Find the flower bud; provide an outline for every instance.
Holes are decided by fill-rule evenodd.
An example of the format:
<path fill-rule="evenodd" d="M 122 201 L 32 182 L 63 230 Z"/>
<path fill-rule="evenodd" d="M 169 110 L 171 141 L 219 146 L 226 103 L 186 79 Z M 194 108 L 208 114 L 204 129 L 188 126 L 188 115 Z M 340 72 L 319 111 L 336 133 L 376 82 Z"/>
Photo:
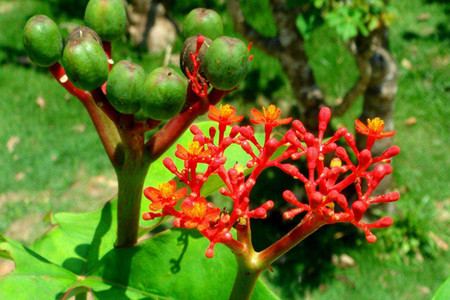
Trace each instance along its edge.
<path fill-rule="evenodd" d="M 215 39 L 223 34 L 223 25 L 222 20 L 219 14 L 213 10 L 202 8 L 196 8 L 191 11 L 186 17 L 183 26 L 183 34 L 186 38 L 200 34 L 211 39 Z"/>
<path fill-rule="evenodd" d="M 36 15 L 29 19 L 24 28 L 23 41 L 26 53 L 33 62 L 40 66 L 45 67 L 51 66 L 60 59 L 63 47 L 62 37 L 56 24 L 49 18 L 43 15 Z"/>
<path fill-rule="evenodd" d="M 358 200 L 354 202 L 352 206 L 352 212 L 356 221 L 360 221 L 362 219 L 363 215 L 368 208 L 369 206 L 369 204 L 359 200 Z"/>
<path fill-rule="evenodd" d="M 110 103 L 115 109 L 121 113 L 128 114 L 133 114 L 139 111 L 140 107 L 140 103 L 143 99 L 144 96 L 143 91 L 143 87 L 145 80 L 145 71 L 141 66 L 127 61 L 120 61 L 119 63 L 115 64 L 108 76 L 108 79 L 106 87 L 107 91 L 107 96 Z"/>
<path fill-rule="evenodd" d="M 85 11 L 85 20 L 86 24 L 97 32 L 104 41 L 111 42 L 121 37 L 125 33 L 126 21 L 126 11 L 122 0 L 90 0 Z"/>
<path fill-rule="evenodd" d="M 249 53 L 245 43 L 238 39 L 224 36 L 214 40 L 206 54 L 204 60 L 204 71 L 207 81 L 217 89 L 226 91 L 234 88 L 243 80 L 247 73 L 249 64 Z"/>
<path fill-rule="evenodd" d="M 187 87 L 186 81 L 172 69 L 167 67 L 160 67 L 151 72 L 144 84 L 144 98 L 141 104 L 142 109 L 154 119 L 157 120 L 166 120 L 174 117 L 180 112 L 185 102 Z"/>
<path fill-rule="evenodd" d="M 318 207 L 323 201 L 323 195 L 319 192 L 315 192 L 311 195 L 310 200 L 310 205 L 312 209 L 314 209 Z"/>

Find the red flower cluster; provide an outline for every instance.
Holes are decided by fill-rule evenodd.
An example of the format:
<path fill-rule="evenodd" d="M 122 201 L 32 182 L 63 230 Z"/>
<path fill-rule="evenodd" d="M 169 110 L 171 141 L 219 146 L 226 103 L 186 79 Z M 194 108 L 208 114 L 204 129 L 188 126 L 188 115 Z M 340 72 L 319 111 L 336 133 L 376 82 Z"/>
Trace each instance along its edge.
<path fill-rule="evenodd" d="M 261 112 L 253 109 L 251 123 L 265 125 L 265 139 L 263 144 L 257 141 L 252 126 L 233 126 L 225 138 L 226 127 L 243 119 L 235 114 L 235 109 L 226 104 L 218 109 L 211 106 L 208 118 L 219 123 L 219 134 L 216 138 L 216 127 L 211 127 L 207 136 L 194 124 L 190 129 L 194 135 L 193 142 L 188 145 L 187 149 L 178 144 L 175 155 L 185 161 L 183 170 L 178 170 L 171 158 L 164 159 L 164 165 L 182 182 L 191 189 L 189 197 L 185 188 L 176 191 L 175 181 L 160 185 L 159 189 L 147 188 L 144 192 L 146 197 L 151 200 L 150 210 L 162 212 L 144 214 L 144 220 L 167 215 L 175 216 L 174 224 L 176 227 L 195 228 L 210 240 L 210 246 L 206 252 L 206 257 L 212 257 L 214 253 L 213 248 L 216 243 L 222 243 L 235 250 L 245 246 L 234 239 L 230 231 L 234 225 L 239 232 L 240 226 L 248 223 L 251 218 L 266 218 L 268 210 L 274 206 L 273 201 L 269 200 L 256 209 L 249 210 L 249 195 L 259 175 L 266 167 L 277 167 L 304 183 L 308 200 L 307 204 L 300 202 L 292 191 L 286 190 L 283 194 L 283 198 L 295 207 L 285 212 L 283 217 L 290 219 L 301 213 L 306 212 L 304 218 L 325 224 L 341 222 L 350 222 L 363 229 L 369 242 L 377 240 L 369 229 L 386 227 L 392 225 L 392 218 L 384 217 L 372 224 L 361 222 L 364 213 L 372 203 L 389 202 L 399 200 L 399 194 L 395 192 L 380 196 L 370 197 L 372 192 L 386 175 L 392 172 L 392 168 L 389 164 L 390 158 L 398 154 L 400 150 L 397 146 L 393 146 L 378 157 L 373 158 L 370 150 L 371 144 L 361 151 L 357 149 L 353 135 L 342 126 L 329 140 L 322 139 L 331 116 L 330 108 L 322 108 L 319 114 L 319 130 L 318 137 L 307 131 L 299 120 L 292 121 L 292 128 L 288 130 L 280 140 L 271 136 L 274 127 L 290 123 L 292 118 L 280 119 L 280 110 L 272 104 Z M 218 191 L 233 201 L 233 208 L 220 210 L 201 196 L 201 188 L 212 174 L 218 175 L 225 185 Z M 225 152 L 231 145 L 239 145 L 250 157 L 246 164 L 247 168 L 252 169 L 250 175 L 246 177 L 242 166 L 238 164 L 226 170 L 225 164 L 227 160 Z M 382 120 L 375 119 L 367 126 L 357 123 L 357 130 L 377 139 L 394 134 L 382 132 Z M 357 192 L 357 200 L 349 207 L 347 199 L 341 192 L 350 185 L 354 185 Z M 298 160 L 302 157 L 306 157 L 308 173 L 304 175 L 292 164 L 286 161 Z M 344 147 L 337 146 L 336 141 L 343 138 L 356 157 L 357 163 L 353 163 Z M 275 151 L 282 148 L 282 155 L 272 157 Z M 326 156 L 335 156 L 326 167 Z M 174 208 L 178 200 L 182 200 L 180 210 Z M 368 168 L 374 164 L 378 164 L 372 171 Z"/>

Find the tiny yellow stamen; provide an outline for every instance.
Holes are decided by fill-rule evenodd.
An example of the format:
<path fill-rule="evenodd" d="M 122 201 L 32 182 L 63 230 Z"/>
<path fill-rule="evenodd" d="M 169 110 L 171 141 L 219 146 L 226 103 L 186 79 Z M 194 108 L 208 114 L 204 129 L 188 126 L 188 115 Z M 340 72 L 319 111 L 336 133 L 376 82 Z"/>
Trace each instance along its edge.
<path fill-rule="evenodd" d="M 238 173 L 244 173 L 244 169 L 243 166 L 238 163 L 236 163 L 234 167 Z"/>
<path fill-rule="evenodd" d="M 231 105 L 225 104 L 227 105 L 220 105 L 219 110 L 220 118 L 222 118 L 226 119 L 233 115 L 234 111 L 233 110 L 230 106 Z"/>
<path fill-rule="evenodd" d="M 165 182 L 158 185 L 158 187 L 162 197 L 165 198 L 170 198 L 173 194 L 175 191 L 175 186 L 170 184 L 169 182 Z"/>
<path fill-rule="evenodd" d="M 384 121 L 382 120 L 378 117 L 375 118 L 371 120 L 372 119 L 368 119 L 367 121 L 369 130 L 374 133 L 379 133 L 383 132 L 384 128 Z"/>
<path fill-rule="evenodd" d="M 278 119 L 281 113 L 280 109 L 276 107 L 276 106 L 272 104 L 271 106 L 270 104 L 266 111 L 265 107 L 263 107 L 263 113 L 266 119 L 270 120 L 274 120 Z"/>
<path fill-rule="evenodd" d="M 204 203 L 198 202 L 194 202 L 193 206 L 188 208 L 185 207 L 184 212 L 188 217 L 193 218 L 203 218 L 206 212 L 206 206 Z"/>
<path fill-rule="evenodd" d="M 197 155 L 201 153 L 203 147 L 201 147 L 199 142 L 198 141 L 194 141 L 194 142 L 188 144 L 188 149 L 187 149 L 189 154 L 193 155 Z"/>
<path fill-rule="evenodd" d="M 342 161 L 338 158 L 336 157 L 332 159 L 330 163 L 330 168 L 337 167 L 341 167 L 342 165 Z"/>

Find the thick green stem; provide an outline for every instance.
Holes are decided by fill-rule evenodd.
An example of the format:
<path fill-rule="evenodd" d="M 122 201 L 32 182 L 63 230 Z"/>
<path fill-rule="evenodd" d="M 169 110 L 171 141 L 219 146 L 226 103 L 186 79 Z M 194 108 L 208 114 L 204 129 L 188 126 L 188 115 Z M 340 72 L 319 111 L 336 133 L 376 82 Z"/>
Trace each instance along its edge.
<path fill-rule="evenodd" d="M 262 270 L 253 268 L 251 267 L 252 262 L 251 258 L 246 256 L 237 255 L 236 258 L 238 264 L 238 268 L 237 273 L 231 294 L 229 300 L 246 300 L 250 298 L 254 289 L 259 276 Z"/>
<path fill-rule="evenodd" d="M 117 211 L 118 215 L 118 222 L 117 239 L 115 243 L 115 247 L 130 247 L 136 244 L 138 237 L 138 232 L 140 216 L 140 210 L 143 187 L 144 182 L 149 166 L 149 161 L 137 153 L 129 150 L 129 152 L 124 153 L 124 160 L 122 165 L 116 169 L 118 180 L 118 187 L 119 191 L 118 196 L 118 207 Z"/>

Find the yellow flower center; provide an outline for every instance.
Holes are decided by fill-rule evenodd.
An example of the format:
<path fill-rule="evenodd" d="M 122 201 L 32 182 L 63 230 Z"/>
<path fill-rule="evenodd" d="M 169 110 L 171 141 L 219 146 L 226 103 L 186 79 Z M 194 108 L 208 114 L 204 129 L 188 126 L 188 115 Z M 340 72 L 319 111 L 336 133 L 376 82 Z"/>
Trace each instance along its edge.
<path fill-rule="evenodd" d="M 336 157 L 332 159 L 330 163 L 330 168 L 337 167 L 341 167 L 342 165 L 342 161 L 338 158 Z"/>
<path fill-rule="evenodd" d="M 168 182 L 165 182 L 158 185 L 158 186 L 161 196 L 162 197 L 166 199 L 172 197 L 172 196 L 175 191 L 176 186 L 172 185 Z"/>
<path fill-rule="evenodd" d="M 203 149 L 203 148 L 198 141 L 195 141 L 191 143 L 188 143 L 188 148 L 187 150 L 189 154 L 193 155 L 197 155 L 201 153 Z"/>
<path fill-rule="evenodd" d="M 274 105 L 269 105 L 269 106 L 266 111 L 265 107 L 263 107 L 263 113 L 266 119 L 272 121 L 278 119 L 281 113 L 280 109 L 278 108 Z"/>
<path fill-rule="evenodd" d="M 378 117 L 375 118 L 371 120 L 372 119 L 368 119 L 367 121 L 368 123 L 368 127 L 371 133 L 379 133 L 383 132 L 384 128 L 384 121 L 382 120 Z"/>
<path fill-rule="evenodd" d="M 222 119 L 227 119 L 233 115 L 234 113 L 233 109 L 229 106 L 231 105 L 225 104 L 227 105 L 220 105 L 219 110 L 219 117 Z"/>
<path fill-rule="evenodd" d="M 185 214 L 187 216 L 191 218 L 202 218 L 205 216 L 206 212 L 206 205 L 205 203 L 196 201 L 192 206 L 189 206 L 187 205 L 183 207 L 183 211 Z"/>

